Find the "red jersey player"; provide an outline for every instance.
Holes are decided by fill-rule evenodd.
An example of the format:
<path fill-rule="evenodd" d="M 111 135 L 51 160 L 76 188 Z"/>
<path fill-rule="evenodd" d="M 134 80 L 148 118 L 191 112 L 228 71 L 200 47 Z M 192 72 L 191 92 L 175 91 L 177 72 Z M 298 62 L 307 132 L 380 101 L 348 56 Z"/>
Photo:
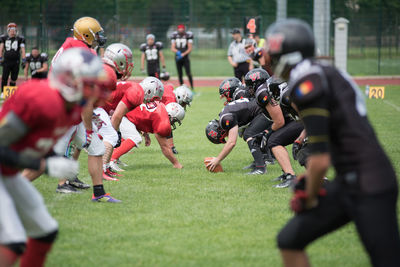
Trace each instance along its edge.
<path fill-rule="evenodd" d="M 129 123 L 121 123 L 121 133 L 123 138 L 125 139 L 122 143 L 120 148 L 116 148 L 111 159 L 116 160 L 135 146 L 139 145 L 141 143 L 142 139 L 139 132 L 148 133 L 154 133 L 163 153 L 173 165 L 176 168 L 180 169 L 182 166 L 173 154 L 166 138 L 171 135 L 171 124 L 175 129 L 175 122 L 179 123 L 184 117 L 184 109 L 178 104 L 174 102 L 167 105 L 167 107 L 161 102 L 156 101 L 144 104 L 127 113 L 125 119 Z M 146 146 L 150 144 L 150 139 L 146 139 Z"/>
<path fill-rule="evenodd" d="M 47 172 L 50 176 L 74 178 L 78 171 L 78 163 L 67 158 L 54 156 L 44 159 L 45 155 L 49 153 L 57 139 L 67 131 L 69 127 L 79 121 L 81 109 L 77 104 L 81 102 L 82 96 L 89 97 L 95 93 L 99 93 L 97 83 L 104 73 L 101 61 L 90 53 L 81 49 L 71 49 L 68 53 L 64 53 L 54 67 L 49 80 L 32 80 L 20 86 L 18 91 L 8 100 L 4 104 L 0 114 L 0 157 L 1 161 L 0 190 L 1 199 L 0 206 L 0 266 L 12 266 L 21 254 L 20 266 L 43 266 L 46 257 L 56 237 L 58 230 L 57 222 L 49 214 L 39 193 L 29 181 L 19 173 L 18 168 L 28 168 Z M 29 237 L 28 242 L 25 235 Z"/>

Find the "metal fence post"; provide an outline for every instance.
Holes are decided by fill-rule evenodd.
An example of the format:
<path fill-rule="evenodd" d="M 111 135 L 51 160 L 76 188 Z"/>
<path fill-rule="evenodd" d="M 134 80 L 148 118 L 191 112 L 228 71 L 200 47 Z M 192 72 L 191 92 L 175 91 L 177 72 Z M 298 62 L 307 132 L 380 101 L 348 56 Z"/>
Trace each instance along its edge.
<path fill-rule="evenodd" d="M 287 0 L 277 0 L 276 20 L 277 21 L 284 19 L 286 19 L 287 15 Z"/>
<path fill-rule="evenodd" d="M 331 14 L 330 11 L 330 0 L 314 0 L 313 17 L 313 27 L 316 40 L 317 47 L 319 51 L 319 56 L 328 56 L 329 54 L 330 19 Z"/>
<path fill-rule="evenodd" d="M 335 25 L 334 51 L 334 60 L 335 66 L 339 69 L 343 71 L 347 71 L 347 55 L 348 33 L 348 25 L 349 21 L 347 19 L 343 18 L 339 18 L 334 21 Z"/>

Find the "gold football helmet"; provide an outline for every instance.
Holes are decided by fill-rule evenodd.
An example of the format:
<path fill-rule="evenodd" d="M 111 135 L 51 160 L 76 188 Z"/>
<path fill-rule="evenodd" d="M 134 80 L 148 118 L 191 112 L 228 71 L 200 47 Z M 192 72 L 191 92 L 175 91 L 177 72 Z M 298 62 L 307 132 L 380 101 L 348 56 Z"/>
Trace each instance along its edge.
<path fill-rule="evenodd" d="M 91 17 L 83 17 L 77 20 L 76 20 L 73 26 L 73 31 L 74 37 L 85 42 L 87 44 L 92 47 L 99 45 L 101 48 L 105 45 L 107 38 L 105 37 L 103 29 L 100 24 L 97 20 Z"/>

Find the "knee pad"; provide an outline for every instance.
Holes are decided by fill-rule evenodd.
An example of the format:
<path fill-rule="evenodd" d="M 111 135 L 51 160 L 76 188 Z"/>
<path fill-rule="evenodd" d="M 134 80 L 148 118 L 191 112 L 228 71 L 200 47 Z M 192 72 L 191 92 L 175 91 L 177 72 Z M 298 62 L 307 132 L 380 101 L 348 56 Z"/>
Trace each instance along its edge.
<path fill-rule="evenodd" d="M 58 230 L 56 230 L 44 236 L 39 238 L 35 238 L 35 240 L 37 240 L 41 242 L 48 243 L 53 243 L 57 237 L 58 233 Z"/>
<path fill-rule="evenodd" d="M 19 255 L 19 256 L 23 254 L 26 248 L 26 243 L 14 243 L 10 244 L 4 245 L 6 247 L 17 255 Z"/>

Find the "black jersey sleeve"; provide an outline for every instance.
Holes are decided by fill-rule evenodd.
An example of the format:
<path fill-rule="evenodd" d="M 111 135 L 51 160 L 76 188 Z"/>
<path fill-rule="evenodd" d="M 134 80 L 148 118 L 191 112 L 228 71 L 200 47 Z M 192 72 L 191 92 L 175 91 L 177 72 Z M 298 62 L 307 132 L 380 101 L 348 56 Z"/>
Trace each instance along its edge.
<path fill-rule="evenodd" d="M 31 54 L 30 53 L 26 53 L 26 62 L 29 62 L 27 63 L 31 62 L 32 58 L 31 59 Z"/>
<path fill-rule="evenodd" d="M 45 52 L 41 53 L 41 62 L 43 63 L 48 61 L 48 57 L 47 53 L 43 53 Z"/>
<path fill-rule="evenodd" d="M 304 76 L 292 87 L 290 94 L 291 99 L 297 107 L 299 111 L 299 114 L 304 124 L 308 136 L 309 150 L 311 154 L 325 153 L 329 151 L 329 122 L 330 118 L 329 103 L 329 96 L 325 78 L 322 73 L 313 73 Z"/>
<path fill-rule="evenodd" d="M 189 32 L 186 32 L 186 36 L 188 40 L 188 41 L 190 44 L 193 40 L 193 33 L 191 31 L 187 31 Z"/>
<path fill-rule="evenodd" d="M 258 88 L 255 93 L 255 98 L 257 102 L 261 107 L 265 107 L 268 103 L 270 103 L 272 99 L 271 100 L 267 83 L 265 83 L 258 87 Z"/>
<path fill-rule="evenodd" d="M 163 49 L 163 43 L 159 41 L 157 43 L 156 41 L 156 45 L 155 43 L 157 49 L 159 50 Z"/>
<path fill-rule="evenodd" d="M 221 128 L 228 131 L 229 130 L 237 125 L 238 125 L 238 121 L 235 115 L 231 113 L 225 113 L 220 115 L 220 124 Z"/>
<path fill-rule="evenodd" d="M 1 35 L 0 38 L 0 43 L 5 43 L 6 37 L 6 35 Z"/>
<path fill-rule="evenodd" d="M 20 47 L 24 47 L 25 45 L 25 40 L 24 36 L 20 36 L 18 37 L 19 41 L 19 45 Z"/>
<path fill-rule="evenodd" d="M 178 33 L 176 31 L 172 33 L 170 38 L 172 43 L 174 43 L 177 37 Z"/>
<path fill-rule="evenodd" d="M 140 46 L 140 50 L 141 52 L 145 52 L 146 48 L 146 44 L 144 43 L 143 42 Z"/>

